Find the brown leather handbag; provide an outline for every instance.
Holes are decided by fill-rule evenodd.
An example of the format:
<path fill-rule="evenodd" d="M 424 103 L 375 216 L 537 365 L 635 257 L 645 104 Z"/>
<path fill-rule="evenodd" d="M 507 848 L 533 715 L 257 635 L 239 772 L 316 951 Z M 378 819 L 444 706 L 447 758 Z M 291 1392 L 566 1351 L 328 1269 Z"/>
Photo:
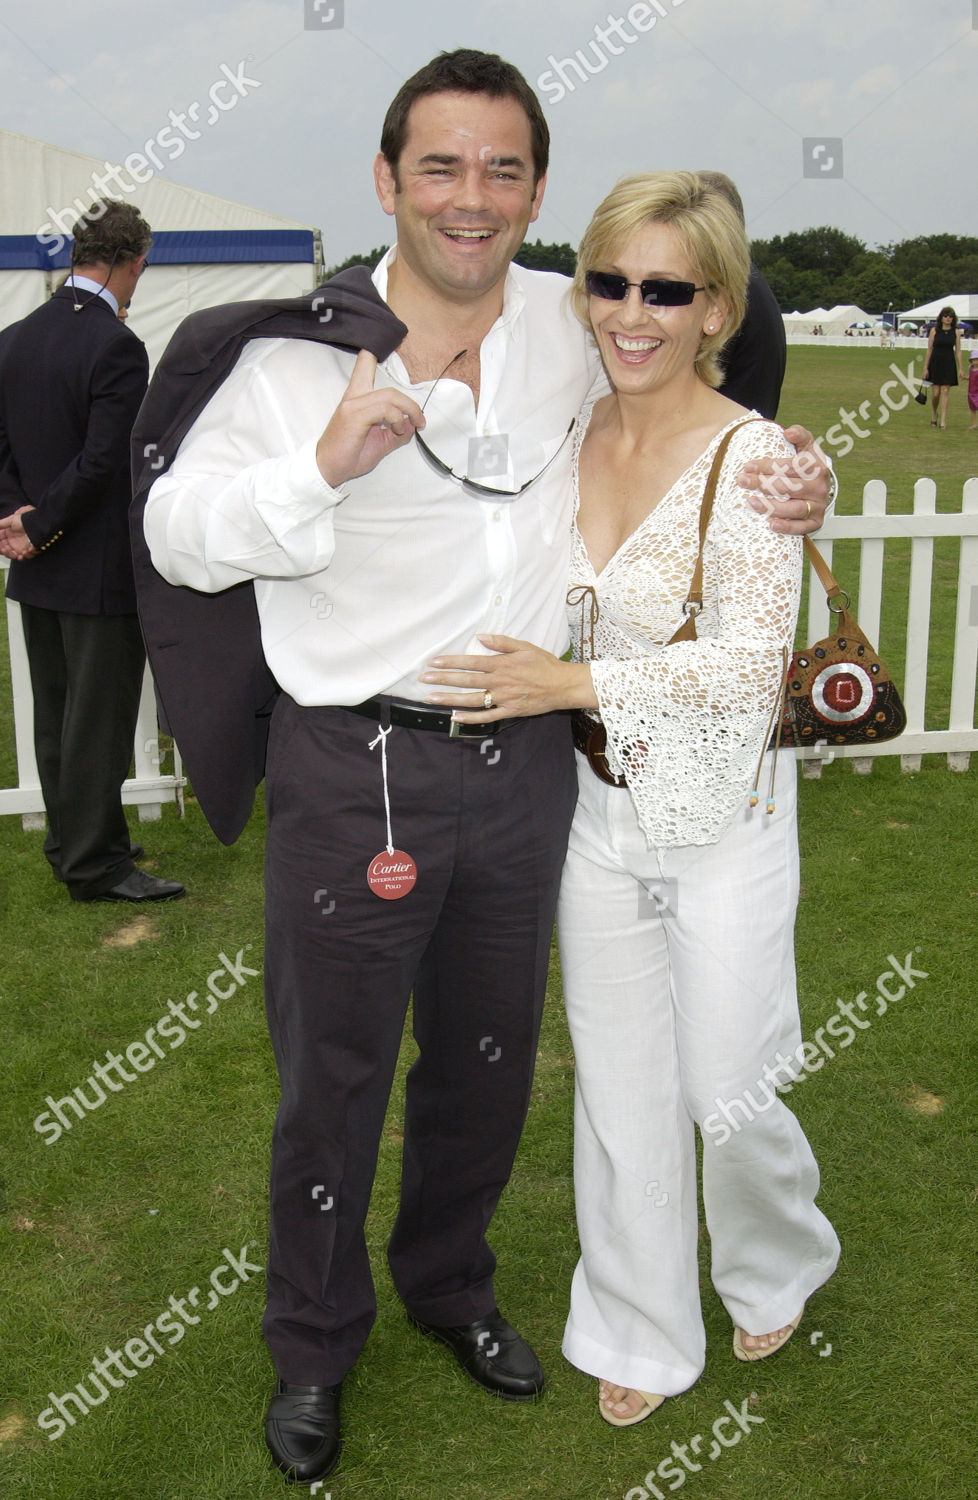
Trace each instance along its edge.
<path fill-rule="evenodd" d="M 822 742 L 832 745 L 872 745 L 895 738 L 906 729 L 906 712 L 894 680 L 849 610 L 850 601 L 812 542 L 805 537 L 805 552 L 826 592 L 827 605 L 835 618 L 833 634 L 793 654 L 787 673 L 780 724 L 770 743 L 792 748 L 812 746 Z"/>

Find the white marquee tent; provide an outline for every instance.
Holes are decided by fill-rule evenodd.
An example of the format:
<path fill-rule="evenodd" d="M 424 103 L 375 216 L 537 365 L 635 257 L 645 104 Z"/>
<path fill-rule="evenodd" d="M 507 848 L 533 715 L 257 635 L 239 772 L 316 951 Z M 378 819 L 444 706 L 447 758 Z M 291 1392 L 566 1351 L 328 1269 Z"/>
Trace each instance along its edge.
<path fill-rule="evenodd" d="M 796 311 L 782 315 L 786 332 L 805 333 L 810 333 L 814 325 L 827 316 L 827 310 L 820 307 L 808 312 Z"/>
<path fill-rule="evenodd" d="M 104 176 L 113 164 L 0 129 L 0 329 L 21 318 L 46 301 L 69 267 L 70 245 L 66 237 L 75 219 L 98 196 L 111 196 L 135 203 L 154 231 L 150 262 L 133 300 L 130 326 L 146 344 L 152 365 L 157 362 L 176 326 L 190 312 L 227 301 L 297 296 L 313 288 L 321 280 L 322 258 L 320 233 L 307 226 L 171 182 L 162 171 L 136 187 L 119 173 L 114 187 L 98 189 L 93 176 Z M 31 691 L 18 607 L 7 600 L 7 612 L 19 785 L 0 789 L 0 813 L 20 813 L 29 827 L 43 826 L 43 805 L 31 734 Z M 124 784 L 122 801 L 139 805 L 141 817 L 158 817 L 160 802 L 182 798 L 183 776 L 176 749 L 172 775 L 160 768 L 153 684 L 147 670 L 135 739 L 135 777 Z"/>
<path fill-rule="evenodd" d="M 320 232 L 304 225 L 175 183 L 160 173 L 128 193 L 109 186 L 106 194 L 135 203 L 155 232 L 149 265 L 133 301 L 130 327 L 145 341 L 154 366 L 176 326 L 189 312 L 218 303 L 261 297 L 294 297 L 314 287 L 320 278 L 322 259 Z M 70 248 L 64 232 L 98 192 L 93 185 L 94 174 L 106 174 L 108 162 L 0 129 L 0 329 L 43 304 L 68 268 Z"/>
<path fill-rule="evenodd" d="M 898 314 L 898 321 L 924 322 L 935 319 L 945 305 L 953 307 L 959 319 L 978 322 L 978 294 L 951 294 Z"/>
<path fill-rule="evenodd" d="M 863 323 L 873 324 L 876 320 L 856 305 L 838 305 L 831 309 L 818 308 L 806 313 L 797 312 L 782 315 L 786 333 L 811 333 L 814 326 L 818 324 L 825 336 L 836 336 L 844 334 L 846 329 L 854 324 Z"/>

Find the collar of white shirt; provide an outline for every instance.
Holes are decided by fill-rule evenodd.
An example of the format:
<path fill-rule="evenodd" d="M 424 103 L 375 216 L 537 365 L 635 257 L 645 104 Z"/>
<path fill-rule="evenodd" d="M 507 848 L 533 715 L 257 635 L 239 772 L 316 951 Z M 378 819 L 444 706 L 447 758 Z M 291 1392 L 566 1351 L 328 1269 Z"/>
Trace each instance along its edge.
<path fill-rule="evenodd" d="M 520 315 L 526 304 L 525 294 L 510 266 L 507 270 L 504 286 L 502 312 L 494 325 L 494 329 L 505 329 L 510 339 L 515 343 L 520 343 L 522 333 Z M 372 280 L 379 294 L 386 302 L 389 282 L 389 270 L 396 257 L 397 249 L 396 243 L 384 255 L 372 273 Z M 385 364 L 390 368 L 392 361 L 396 361 L 404 368 L 400 356 L 395 353 Z"/>
<path fill-rule="evenodd" d="M 111 307 L 116 316 L 119 311 L 119 303 L 113 294 L 109 291 L 105 285 L 77 273 L 72 273 L 63 284 L 70 289 L 95 293 L 104 299 Z"/>

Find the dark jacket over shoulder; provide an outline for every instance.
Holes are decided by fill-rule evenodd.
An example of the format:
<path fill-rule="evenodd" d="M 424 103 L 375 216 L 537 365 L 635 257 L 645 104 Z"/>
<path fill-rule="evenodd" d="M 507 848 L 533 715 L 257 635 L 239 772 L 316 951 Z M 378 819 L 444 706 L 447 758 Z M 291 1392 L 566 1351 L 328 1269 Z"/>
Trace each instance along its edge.
<path fill-rule="evenodd" d="M 786 367 L 786 339 L 781 311 L 769 284 L 758 269 L 752 265 L 748 285 L 747 308 L 743 324 L 720 356 L 725 374 L 720 393 L 750 409 L 755 409 L 770 420 L 776 419 Z"/>
<path fill-rule="evenodd" d="M 127 516 L 131 497 L 129 446 L 133 424 L 147 386 L 148 362 L 144 344 L 117 318 L 104 298 L 83 293 L 81 311 L 76 312 L 73 291 L 62 287 L 48 302 L 0 335 L 0 514 L 7 515 L 27 503 L 37 508 L 24 518 L 24 528 L 40 556 L 10 565 L 7 595 L 21 602 L 72 613 L 118 615 L 136 612 Z"/>
<path fill-rule="evenodd" d="M 366 348 L 380 360 L 387 358 L 405 338 L 408 330 L 377 294 L 367 269 L 360 267 L 345 271 L 301 298 L 235 303 L 203 310 L 185 319 L 172 338 L 155 373 L 133 433 L 132 543 L 140 618 L 148 652 L 168 724 L 181 751 L 200 806 L 219 839 L 229 844 L 237 838 L 250 816 L 255 790 L 263 775 L 269 720 L 279 689 L 264 660 L 253 582 L 247 581 L 214 595 L 167 583 L 153 565 L 143 531 L 143 513 L 152 482 L 168 470 L 192 424 L 230 372 L 247 341 L 258 338 L 304 338 L 357 352 Z"/>

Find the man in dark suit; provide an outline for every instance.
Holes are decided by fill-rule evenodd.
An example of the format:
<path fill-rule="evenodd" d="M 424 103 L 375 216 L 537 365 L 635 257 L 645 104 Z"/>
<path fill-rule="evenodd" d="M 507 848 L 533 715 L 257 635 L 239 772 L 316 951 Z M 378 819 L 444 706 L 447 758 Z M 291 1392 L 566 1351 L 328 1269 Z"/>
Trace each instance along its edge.
<path fill-rule="evenodd" d="M 136 868 L 120 794 L 131 758 L 145 656 L 137 618 L 127 520 L 131 491 L 127 453 L 131 429 L 147 385 L 148 363 L 144 345 L 117 316 L 135 292 L 151 240 L 151 229 L 132 205 L 109 201 L 97 204 L 76 223 L 71 275 L 49 302 L 3 332 L 0 344 L 0 551 L 11 560 L 6 595 L 20 603 L 33 690 L 35 750 L 49 826 L 44 853 L 73 900 L 148 901 L 183 896 L 184 887 Z"/>

